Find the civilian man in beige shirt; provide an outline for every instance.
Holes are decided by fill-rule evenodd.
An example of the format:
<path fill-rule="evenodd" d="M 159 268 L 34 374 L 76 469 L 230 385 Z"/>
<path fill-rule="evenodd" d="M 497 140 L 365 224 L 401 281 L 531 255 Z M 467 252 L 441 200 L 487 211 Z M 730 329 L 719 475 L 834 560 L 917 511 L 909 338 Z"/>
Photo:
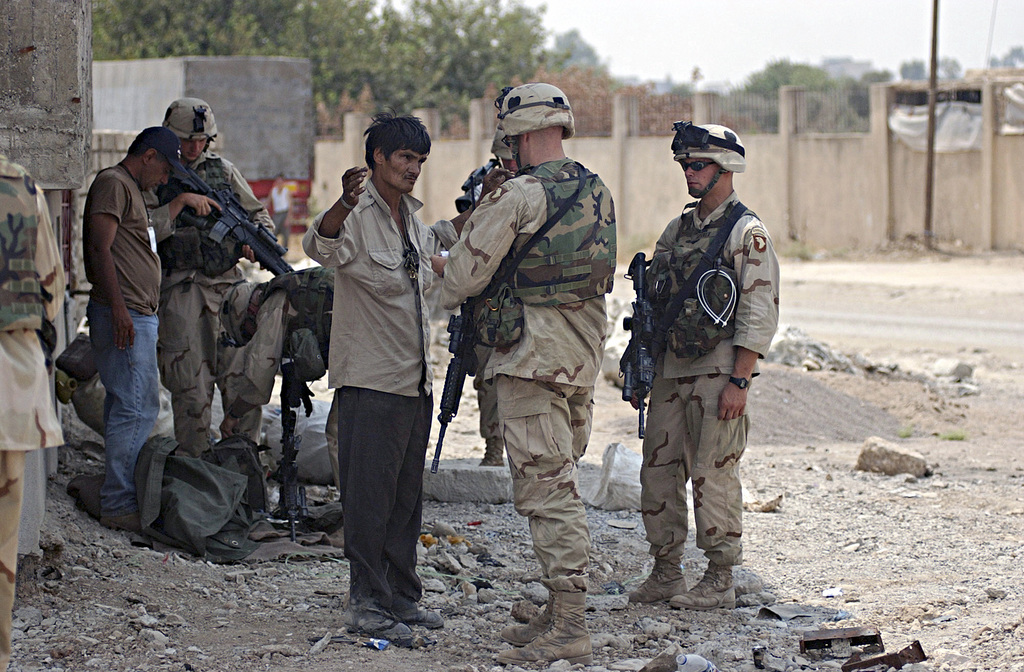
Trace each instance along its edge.
<path fill-rule="evenodd" d="M 350 595 L 347 619 L 348 630 L 406 645 L 412 642 L 410 625 L 443 628 L 441 615 L 418 607 L 423 588 L 416 572 L 416 548 L 422 515 L 422 476 L 432 416 L 432 374 L 428 355 L 429 325 L 424 293 L 438 279 L 430 268 L 430 256 L 454 244 L 458 236 L 454 223 L 442 221 L 428 228 L 414 213 L 423 205 L 410 195 L 430 150 L 430 136 L 417 117 L 377 114 L 366 132 L 365 156 L 371 179 L 364 184 L 367 167 L 352 167 L 343 176 L 343 195 L 330 209 L 318 215 L 304 237 L 303 248 L 310 257 L 335 271 L 334 315 L 330 343 L 329 382 L 335 391 L 339 412 L 339 462 L 342 500 L 345 512 L 345 554 L 350 563 Z"/>

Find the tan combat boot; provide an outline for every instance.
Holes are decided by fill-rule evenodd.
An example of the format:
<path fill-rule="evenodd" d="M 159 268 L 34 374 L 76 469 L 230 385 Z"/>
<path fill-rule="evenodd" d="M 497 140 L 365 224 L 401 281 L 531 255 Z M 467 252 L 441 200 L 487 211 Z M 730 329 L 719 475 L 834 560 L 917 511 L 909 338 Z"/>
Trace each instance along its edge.
<path fill-rule="evenodd" d="M 592 665 L 593 661 L 592 644 L 585 618 L 586 592 L 551 592 L 552 612 L 552 622 L 550 628 L 526 646 L 501 652 L 496 659 L 499 664 L 518 664 L 532 662 L 553 662 L 559 660 L 565 660 L 572 664 Z"/>
<path fill-rule="evenodd" d="M 485 450 L 485 456 L 478 465 L 487 467 L 494 466 L 504 466 L 504 445 L 501 437 L 490 437 L 486 439 Z"/>
<path fill-rule="evenodd" d="M 683 594 L 672 597 L 669 601 L 670 606 L 678 609 L 709 610 L 718 608 L 729 609 L 735 608 L 735 590 L 733 586 L 732 566 L 722 566 L 709 563 L 708 567 L 699 583 L 691 590 Z"/>
<path fill-rule="evenodd" d="M 677 562 L 670 560 L 656 558 L 654 566 L 650 575 L 637 589 L 629 593 L 629 603 L 653 603 L 667 600 L 674 596 L 683 594 L 687 590 L 682 570 Z"/>
<path fill-rule="evenodd" d="M 547 631 L 552 623 L 553 599 L 549 598 L 545 609 L 532 618 L 525 624 L 508 626 L 502 629 L 500 636 L 504 641 L 515 646 L 524 646 L 530 643 L 539 636 Z"/>

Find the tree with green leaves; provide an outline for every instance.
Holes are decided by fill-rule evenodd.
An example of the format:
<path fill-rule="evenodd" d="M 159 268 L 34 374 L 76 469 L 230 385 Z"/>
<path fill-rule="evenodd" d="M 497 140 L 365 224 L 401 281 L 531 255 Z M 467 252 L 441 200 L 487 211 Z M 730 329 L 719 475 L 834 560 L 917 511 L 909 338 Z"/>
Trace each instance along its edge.
<path fill-rule="evenodd" d="M 771 61 L 763 70 L 749 75 L 743 91 L 766 96 L 775 95 L 781 86 L 799 86 L 811 90 L 826 90 L 834 87 L 835 82 L 824 69 L 804 64 L 795 64 L 786 59 Z"/>
<path fill-rule="evenodd" d="M 545 36 L 540 13 L 512 0 L 411 0 L 404 11 L 383 0 L 166 0 L 93 0 L 93 49 L 96 60 L 198 56 L 287 56 L 311 59 L 314 96 L 318 109 L 343 113 L 339 106 L 372 99 L 375 108 L 390 108 L 403 113 L 422 107 L 439 107 L 444 119 L 466 114 L 468 100 L 479 96 L 490 86 L 502 87 L 516 77 L 528 79 L 548 57 L 543 48 Z"/>

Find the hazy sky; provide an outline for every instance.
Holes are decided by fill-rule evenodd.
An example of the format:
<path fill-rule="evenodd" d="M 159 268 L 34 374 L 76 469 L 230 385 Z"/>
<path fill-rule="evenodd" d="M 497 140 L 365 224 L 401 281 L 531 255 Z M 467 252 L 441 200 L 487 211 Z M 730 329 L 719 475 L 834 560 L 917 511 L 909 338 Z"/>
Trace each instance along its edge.
<path fill-rule="evenodd" d="M 543 18 L 546 29 L 559 34 L 577 28 L 585 41 L 595 48 L 615 76 L 638 76 L 643 79 L 662 80 L 668 75 L 676 82 L 689 82 L 695 65 L 701 69 L 705 83 L 726 82 L 737 85 L 771 61 L 786 58 L 795 63 L 818 65 L 827 57 L 850 57 L 857 61 L 871 61 L 876 69 L 889 69 L 898 79 L 900 63 L 914 59 L 929 63 L 933 0 L 716 0 L 697 2 L 674 0 L 522 0 L 527 7 L 548 6 Z M 964 70 L 985 67 L 993 10 L 996 10 L 990 56 L 1002 58 L 1011 47 L 1024 45 L 1024 0 L 939 0 L 939 56 L 956 58 Z"/>

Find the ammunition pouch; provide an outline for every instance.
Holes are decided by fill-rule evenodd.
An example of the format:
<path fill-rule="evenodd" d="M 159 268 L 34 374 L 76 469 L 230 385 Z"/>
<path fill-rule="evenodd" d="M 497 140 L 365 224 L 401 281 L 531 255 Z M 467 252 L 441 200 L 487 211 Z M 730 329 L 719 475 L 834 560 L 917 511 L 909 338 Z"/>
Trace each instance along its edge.
<path fill-rule="evenodd" d="M 303 382 L 308 382 L 320 379 L 326 374 L 327 368 L 321 353 L 320 345 L 314 332 L 308 328 L 301 328 L 293 331 L 289 334 L 286 346 L 286 352 L 290 357 L 293 363 L 293 373 L 297 379 Z"/>
<path fill-rule="evenodd" d="M 475 306 L 474 319 L 477 329 L 477 339 L 480 344 L 490 347 L 509 347 L 518 343 L 521 338 L 525 320 L 523 302 L 515 296 L 511 285 L 506 282 L 501 284 L 495 294 Z"/>
<path fill-rule="evenodd" d="M 721 259 L 717 259 L 715 271 L 710 271 L 707 280 L 698 290 L 708 308 L 704 307 L 696 295 L 686 299 L 666 334 L 666 348 L 681 358 L 691 359 L 706 355 L 722 342 L 732 337 L 735 332 L 735 322 L 732 318 L 731 308 L 735 301 L 737 281 L 735 270 L 721 264 Z M 647 283 L 651 290 L 651 302 L 655 315 L 656 322 L 660 323 L 674 296 L 683 288 L 687 279 L 697 266 L 705 250 L 697 248 L 681 254 L 678 249 L 654 255 L 647 273 Z"/>

